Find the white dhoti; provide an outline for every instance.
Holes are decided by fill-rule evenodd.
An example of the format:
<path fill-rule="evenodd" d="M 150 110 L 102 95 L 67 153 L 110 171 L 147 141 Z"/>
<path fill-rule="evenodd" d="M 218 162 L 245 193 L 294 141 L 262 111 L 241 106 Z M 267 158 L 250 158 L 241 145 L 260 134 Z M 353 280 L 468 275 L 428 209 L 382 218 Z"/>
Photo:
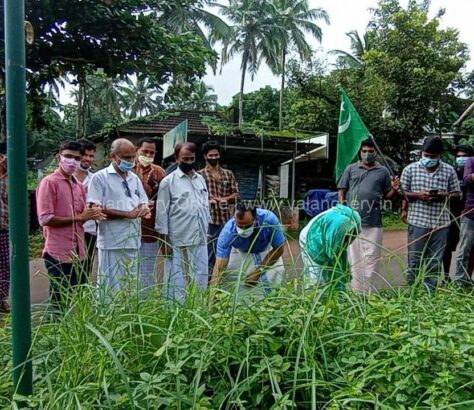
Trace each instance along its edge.
<path fill-rule="evenodd" d="M 381 255 L 383 232 L 382 228 L 376 227 L 363 227 L 362 231 L 350 246 L 348 254 L 351 267 L 352 276 L 351 287 L 358 292 L 363 293 L 369 293 L 377 290 L 375 279 L 379 275 L 378 268 Z"/>
<path fill-rule="evenodd" d="M 145 296 L 153 289 L 157 282 L 157 266 L 158 258 L 159 242 L 143 242 L 142 240 L 139 255 L 139 268 L 140 286 L 142 290 L 142 295 Z"/>
<path fill-rule="evenodd" d="M 200 291 L 205 291 L 208 284 L 208 261 L 207 244 L 201 244 L 182 247 L 173 247 L 173 255 L 165 261 L 164 272 L 164 288 L 165 296 L 170 300 L 175 300 L 181 302 L 186 300 L 191 286 L 193 285 Z"/>
<path fill-rule="evenodd" d="M 99 289 L 99 296 L 107 298 L 112 297 L 122 289 L 137 290 L 138 285 L 137 281 L 139 249 L 98 249 L 98 268 L 97 285 Z"/>
<path fill-rule="evenodd" d="M 233 293 L 238 292 L 239 297 L 253 297 L 257 299 L 261 299 L 273 290 L 281 286 L 284 274 L 284 266 L 282 256 L 272 266 L 265 269 L 258 282 L 255 286 L 247 285 L 245 281 L 248 275 L 260 267 L 267 254 L 271 251 L 271 248 L 259 253 L 248 253 L 232 248 L 231 254 L 229 258 L 228 266 L 223 278 L 222 284 L 222 288 Z"/>

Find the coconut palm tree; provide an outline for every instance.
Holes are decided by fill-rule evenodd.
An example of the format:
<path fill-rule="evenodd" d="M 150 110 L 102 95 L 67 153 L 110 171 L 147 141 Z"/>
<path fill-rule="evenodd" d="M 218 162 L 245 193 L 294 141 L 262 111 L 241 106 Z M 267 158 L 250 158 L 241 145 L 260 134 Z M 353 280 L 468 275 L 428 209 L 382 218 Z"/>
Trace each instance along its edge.
<path fill-rule="evenodd" d="M 214 91 L 213 87 L 206 85 L 204 81 L 200 81 L 195 84 L 194 90 L 190 97 L 192 109 L 200 111 L 206 111 L 215 109 L 217 105 L 217 95 L 213 93 Z"/>
<path fill-rule="evenodd" d="M 139 116 L 151 114 L 156 111 L 159 105 L 158 89 L 151 84 L 147 78 L 143 79 L 138 79 L 135 81 L 128 77 L 124 85 L 119 85 L 119 90 L 122 96 L 122 101 L 125 107 L 127 107 L 127 112 L 130 118 L 134 118 Z"/>
<path fill-rule="evenodd" d="M 275 61 L 276 40 L 279 28 L 271 18 L 274 6 L 270 1 L 262 0 L 229 0 L 229 5 L 213 4 L 219 8 L 222 15 L 232 24 L 229 36 L 222 39 L 223 45 L 221 59 L 221 63 L 225 64 L 236 54 L 241 54 L 241 74 L 239 98 L 239 127 L 243 123 L 242 113 L 244 86 L 246 73 L 249 72 L 252 80 L 253 79 L 263 58 L 268 64 Z"/>
<path fill-rule="evenodd" d="M 357 31 L 351 31 L 345 34 L 350 37 L 351 43 L 350 50 L 351 48 L 351 53 L 341 50 L 332 50 L 328 53 L 333 54 L 338 56 L 338 63 L 341 67 L 349 69 L 354 68 L 362 68 L 363 64 L 363 58 L 364 54 L 368 52 L 372 47 L 370 37 L 368 31 L 361 37 Z"/>
<path fill-rule="evenodd" d="M 204 6 L 212 4 L 209 0 L 202 0 L 197 2 L 177 1 L 173 3 L 170 2 L 164 9 L 159 12 L 157 19 L 158 24 L 167 28 L 171 31 L 178 34 L 188 32 L 192 32 L 202 39 L 209 49 L 213 50 L 212 45 L 215 39 L 219 39 L 226 38 L 229 34 L 230 28 L 220 17 L 205 9 Z"/>
<path fill-rule="evenodd" d="M 278 59 L 272 65 L 272 69 L 281 75 L 280 103 L 279 114 L 279 128 L 281 131 L 283 124 L 283 99 L 285 84 L 285 70 L 287 54 L 293 46 L 302 60 L 307 61 L 311 60 L 312 51 L 305 33 L 309 33 L 319 42 L 321 42 L 322 36 L 322 29 L 313 21 L 322 20 L 329 25 L 329 17 L 327 13 L 324 9 L 319 8 L 309 9 L 308 0 L 273 0 L 274 8 L 274 24 L 279 26 L 279 30 L 280 36 L 277 40 L 277 51 Z"/>

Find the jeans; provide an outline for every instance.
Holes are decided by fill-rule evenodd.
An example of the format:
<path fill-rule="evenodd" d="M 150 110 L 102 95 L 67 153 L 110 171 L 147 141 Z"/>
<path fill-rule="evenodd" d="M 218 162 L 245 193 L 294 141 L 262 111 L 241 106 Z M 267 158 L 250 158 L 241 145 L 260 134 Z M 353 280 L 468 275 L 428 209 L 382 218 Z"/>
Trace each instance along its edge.
<path fill-rule="evenodd" d="M 455 281 L 462 283 L 470 283 L 471 281 L 469 269 L 468 270 L 469 261 L 472 251 L 474 248 L 474 220 L 463 216 L 461 224 L 461 228 L 459 248 L 456 260 L 456 266 Z"/>
<path fill-rule="evenodd" d="M 408 230 L 408 267 L 407 280 L 410 285 L 414 284 L 417 277 L 422 274 L 424 283 L 430 291 L 434 290 L 437 286 L 439 274 L 443 271 L 442 261 L 449 228 L 434 229 L 417 227 L 413 225 L 409 225 Z"/>
<path fill-rule="evenodd" d="M 45 253 L 44 258 L 45 264 L 48 271 L 50 282 L 50 293 L 51 303 L 58 309 L 65 306 L 67 298 L 71 294 L 72 288 L 78 285 L 78 276 L 75 268 L 72 262 L 67 263 L 59 261 L 47 253 Z"/>
<path fill-rule="evenodd" d="M 215 264 L 216 259 L 217 243 L 219 235 L 222 230 L 224 225 L 209 224 L 208 231 L 208 246 L 207 244 L 208 252 L 208 258 L 209 280 L 212 276 L 212 272 Z"/>

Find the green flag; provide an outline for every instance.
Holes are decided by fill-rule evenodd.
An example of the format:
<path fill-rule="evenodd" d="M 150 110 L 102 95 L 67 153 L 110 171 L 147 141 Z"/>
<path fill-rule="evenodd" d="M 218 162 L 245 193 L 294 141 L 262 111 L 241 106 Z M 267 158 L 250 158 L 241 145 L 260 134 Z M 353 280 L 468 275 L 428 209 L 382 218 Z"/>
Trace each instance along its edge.
<path fill-rule="evenodd" d="M 336 173 L 336 180 L 338 182 L 345 168 L 350 164 L 356 161 L 361 142 L 369 137 L 369 132 L 342 86 L 340 87 L 341 97 L 341 102 L 339 122 L 337 142 Z"/>

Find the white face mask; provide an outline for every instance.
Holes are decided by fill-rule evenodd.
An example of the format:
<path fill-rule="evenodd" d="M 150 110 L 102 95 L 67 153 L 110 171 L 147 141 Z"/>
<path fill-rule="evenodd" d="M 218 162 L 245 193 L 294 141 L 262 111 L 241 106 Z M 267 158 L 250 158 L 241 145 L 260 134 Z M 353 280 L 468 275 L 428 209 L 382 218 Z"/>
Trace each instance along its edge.
<path fill-rule="evenodd" d="M 247 238 L 251 236 L 254 230 L 254 226 L 253 226 L 244 229 L 237 227 L 237 233 L 240 237 L 245 238 Z"/>
<path fill-rule="evenodd" d="M 147 157 L 143 155 L 139 155 L 138 157 L 138 161 L 142 166 L 147 167 L 151 165 L 155 159 Z"/>

